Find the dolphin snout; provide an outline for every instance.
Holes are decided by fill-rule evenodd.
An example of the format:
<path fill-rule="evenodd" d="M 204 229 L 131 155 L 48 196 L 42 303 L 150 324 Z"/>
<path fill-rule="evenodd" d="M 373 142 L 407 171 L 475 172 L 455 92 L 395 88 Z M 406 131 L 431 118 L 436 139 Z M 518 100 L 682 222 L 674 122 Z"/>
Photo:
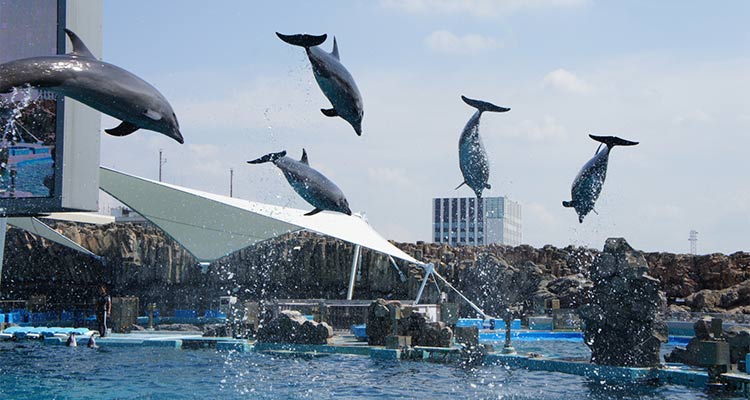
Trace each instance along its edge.
<path fill-rule="evenodd" d="M 175 128 L 169 136 L 177 141 L 178 143 L 183 144 L 184 144 L 184 139 L 179 130 Z"/>

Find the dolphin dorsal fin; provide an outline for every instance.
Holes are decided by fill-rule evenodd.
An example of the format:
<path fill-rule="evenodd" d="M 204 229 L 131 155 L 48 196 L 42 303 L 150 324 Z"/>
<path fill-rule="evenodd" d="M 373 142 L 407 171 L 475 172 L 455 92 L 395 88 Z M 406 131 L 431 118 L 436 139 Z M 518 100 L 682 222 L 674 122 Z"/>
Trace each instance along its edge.
<path fill-rule="evenodd" d="M 340 60 L 340 58 L 337 43 L 335 36 L 334 35 L 333 51 L 332 49 L 331 55 L 337 59 L 338 60 Z"/>
<path fill-rule="evenodd" d="M 309 163 L 307 154 L 304 148 L 303 147 L 303 151 L 302 156 L 300 160 L 300 162 L 304 164 L 309 166 Z"/>
<path fill-rule="evenodd" d="M 68 29 L 65 29 L 66 34 L 67 34 L 71 41 L 73 46 L 73 50 L 68 54 L 79 56 L 81 57 L 96 58 L 87 47 L 84 43 L 75 33 Z"/>

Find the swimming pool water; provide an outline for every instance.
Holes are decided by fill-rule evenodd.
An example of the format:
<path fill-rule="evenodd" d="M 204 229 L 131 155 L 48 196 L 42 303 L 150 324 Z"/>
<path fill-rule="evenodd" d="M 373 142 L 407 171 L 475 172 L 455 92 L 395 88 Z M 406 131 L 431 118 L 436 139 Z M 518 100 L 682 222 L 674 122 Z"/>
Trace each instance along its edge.
<path fill-rule="evenodd" d="M 734 398 L 727 394 L 716 395 L 700 390 L 670 385 L 611 385 L 572 375 L 512 369 L 501 366 L 482 366 L 474 369 L 422 362 L 406 362 L 373 360 L 367 357 L 334 355 L 312 359 L 279 357 L 255 353 L 226 353 L 209 350 L 181 350 L 162 348 L 102 348 L 95 350 L 82 347 L 47 346 L 34 342 L 0 343 L 0 394 L 3 398 L 32 399 L 289 399 L 305 398 L 318 399 L 344 398 L 349 399 L 444 399 L 689 399 Z M 546 342 L 544 350 L 571 344 Z"/>
<path fill-rule="evenodd" d="M 43 184 L 46 177 L 54 175 L 54 162 L 48 158 L 42 160 L 34 160 L 25 162 L 19 165 L 15 183 L 15 190 L 21 192 L 28 192 L 34 197 L 50 197 L 50 189 Z M 10 175 L 6 172 L 0 176 L 0 186 L 6 190 L 10 190 Z"/>

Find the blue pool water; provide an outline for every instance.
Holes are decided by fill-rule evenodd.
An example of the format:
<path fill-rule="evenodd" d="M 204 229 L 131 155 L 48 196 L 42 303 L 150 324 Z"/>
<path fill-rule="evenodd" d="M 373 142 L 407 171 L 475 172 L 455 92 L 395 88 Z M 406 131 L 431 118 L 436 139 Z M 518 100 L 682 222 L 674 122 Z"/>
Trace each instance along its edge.
<path fill-rule="evenodd" d="M 211 350 L 180 350 L 161 348 L 103 348 L 94 350 L 83 347 L 46 346 L 35 342 L 7 343 L 0 343 L 0 394 L 3 398 L 24 399 L 215 399 L 294 399 L 301 398 L 324 399 L 336 398 L 357 399 L 449 399 L 461 398 L 478 399 L 686 399 L 735 398 L 725 394 L 710 394 L 702 390 L 669 385 L 612 385 L 573 375 L 512 369 L 501 366 L 483 366 L 473 369 L 465 369 L 457 366 L 417 362 L 380 361 L 366 357 L 334 355 L 312 359 L 276 357 L 254 353 L 222 353 Z M 529 342 L 518 344 L 517 349 L 522 350 L 528 344 L 541 351 L 575 354 L 584 351 L 569 342 Z"/>
<path fill-rule="evenodd" d="M 43 159 L 41 160 L 32 160 L 24 162 L 18 165 L 18 173 L 16 177 L 15 190 L 21 192 L 28 192 L 34 197 L 50 197 L 50 190 L 44 184 L 45 178 L 54 174 L 54 162 L 50 159 Z M 9 190 L 10 186 L 10 176 L 6 173 L 0 176 L 0 184 L 4 189 Z"/>

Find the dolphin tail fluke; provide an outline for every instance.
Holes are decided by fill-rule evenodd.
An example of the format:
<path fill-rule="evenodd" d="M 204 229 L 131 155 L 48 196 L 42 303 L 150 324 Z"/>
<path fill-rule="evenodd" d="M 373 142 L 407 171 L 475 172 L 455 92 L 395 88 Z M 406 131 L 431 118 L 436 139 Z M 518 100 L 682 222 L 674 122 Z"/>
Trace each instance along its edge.
<path fill-rule="evenodd" d="M 606 145 L 610 148 L 617 146 L 631 146 L 639 144 L 639 142 L 635 142 L 627 140 L 614 136 L 598 136 L 590 134 L 588 135 L 594 140 L 602 143 Z"/>
<path fill-rule="evenodd" d="M 252 164 L 259 164 L 269 162 L 273 162 L 285 156 L 286 155 L 286 151 L 280 151 L 282 152 L 275 153 L 271 153 L 264 156 L 255 160 L 249 161 L 247 161 L 247 163 Z"/>
<path fill-rule="evenodd" d="M 461 187 L 467 183 L 465 181 L 463 182 L 457 186 L 454 190 L 456 190 L 460 188 Z"/>
<path fill-rule="evenodd" d="M 317 36 L 315 35 L 302 34 L 290 35 L 286 35 L 276 32 L 276 35 L 283 41 L 290 44 L 303 47 L 308 48 L 320 45 L 327 39 L 327 35 L 325 34 Z"/>
<path fill-rule="evenodd" d="M 574 206 L 573 205 L 572 201 L 563 201 L 562 203 L 563 207 L 569 208 Z"/>
<path fill-rule="evenodd" d="M 315 209 L 303 215 L 307 216 L 311 216 L 314 215 L 323 211 L 322 209 L 316 208 Z"/>
<path fill-rule="evenodd" d="M 468 98 L 464 96 L 461 96 L 462 100 L 467 104 L 475 108 L 481 112 L 487 111 L 494 112 L 506 112 L 510 110 L 510 108 L 503 107 L 497 106 L 491 103 L 483 101 Z"/>
<path fill-rule="evenodd" d="M 140 129 L 139 127 L 135 125 L 128 122 L 123 121 L 121 124 L 114 128 L 106 129 L 105 132 L 113 136 L 117 136 L 119 137 L 128 135 Z"/>

